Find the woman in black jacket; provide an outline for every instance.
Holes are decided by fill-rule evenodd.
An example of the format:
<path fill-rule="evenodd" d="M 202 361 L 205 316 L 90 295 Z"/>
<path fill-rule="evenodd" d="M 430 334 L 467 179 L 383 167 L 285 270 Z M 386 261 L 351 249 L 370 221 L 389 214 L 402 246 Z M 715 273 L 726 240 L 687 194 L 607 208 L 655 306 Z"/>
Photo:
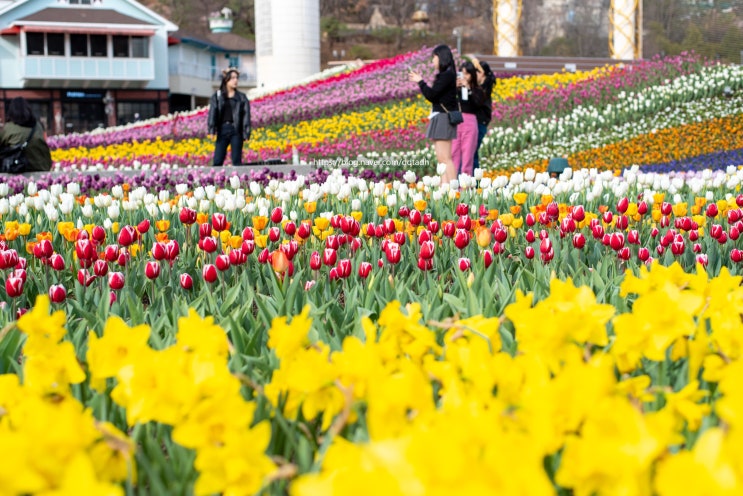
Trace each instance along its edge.
<path fill-rule="evenodd" d="M 492 118 L 492 94 L 493 88 L 496 82 L 496 78 L 487 62 L 480 62 L 474 57 L 472 61 L 477 70 L 477 81 L 483 93 L 484 99 L 477 112 L 478 130 L 478 137 L 475 155 L 474 156 L 474 169 L 480 168 L 479 157 L 479 152 L 483 139 L 487 132 L 488 126 Z"/>
<path fill-rule="evenodd" d="M 433 51 L 432 62 L 437 71 L 433 85 L 429 87 L 423 80 L 421 75 L 411 70 L 409 74 L 409 80 L 418 84 L 423 95 L 432 104 L 432 108 L 426 134 L 427 138 L 434 140 L 434 146 L 438 163 L 446 164 L 446 169 L 442 177 L 442 183 L 446 184 L 458 176 L 452 160 L 452 141 L 457 137 L 457 128 L 449 122 L 447 111 L 459 110 L 457 102 L 456 73 L 452 52 L 447 45 L 439 45 Z"/>
<path fill-rule="evenodd" d="M 0 152 L 21 144 L 27 141 L 27 145 L 23 152 L 28 162 L 28 167 L 20 172 L 49 171 L 52 166 L 51 152 L 45 140 L 45 133 L 41 123 L 34 115 L 32 109 L 27 100 L 21 97 L 15 97 L 9 103 L 6 116 L 7 121 L 0 131 Z"/>
<path fill-rule="evenodd" d="M 231 149 L 231 159 L 234 166 L 242 163 L 242 151 L 244 141 L 250 139 L 251 129 L 250 103 L 246 95 L 238 90 L 239 71 L 235 68 L 230 68 L 224 72 L 220 89 L 211 96 L 208 118 L 208 134 L 216 135 L 215 150 L 213 160 L 213 166 L 220 166 L 224 163 L 228 145 Z"/>

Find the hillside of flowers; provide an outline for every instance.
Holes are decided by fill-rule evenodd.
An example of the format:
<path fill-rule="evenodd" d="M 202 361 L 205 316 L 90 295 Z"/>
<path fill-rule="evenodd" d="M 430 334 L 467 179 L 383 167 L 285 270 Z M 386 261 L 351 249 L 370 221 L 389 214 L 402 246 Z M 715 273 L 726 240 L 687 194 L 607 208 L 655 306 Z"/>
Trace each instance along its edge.
<path fill-rule="evenodd" d="M 305 163 L 322 158 L 429 160 L 426 166 L 317 167 L 306 173 L 245 167 L 205 167 L 214 149 L 205 131 L 205 109 L 108 131 L 51 138 L 57 172 L 32 176 L 6 176 L 0 182 L 0 452 L 0 495 L 267 495 L 271 496 L 512 494 L 577 495 L 719 495 L 743 493 L 743 165 L 741 67 L 716 65 L 688 55 L 581 73 L 544 76 L 505 75 L 494 89 L 494 121 L 483 144 L 483 168 L 442 185 L 424 131 L 429 107 L 404 78 L 407 64 L 432 77 L 428 49 L 363 66 L 337 69 L 298 86 L 254 97 L 255 128 L 244 158 L 290 158 L 295 148 Z M 555 178 L 545 172 L 550 157 L 567 157 L 570 167 Z"/>
<path fill-rule="evenodd" d="M 634 165 L 661 168 L 694 168 L 696 163 L 724 169 L 731 158 L 739 160 L 741 153 L 741 67 L 711 64 L 690 53 L 675 57 L 657 58 L 626 66 L 609 66 L 592 71 L 539 76 L 500 74 L 494 92 L 494 120 L 480 152 L 484 169 L 497 171 L 544 170 L 552 157 L 566 157 L 573 168 L 590 167 L 617 170 Z M 295 149 L 302 163 L 319 164 L 318 159 L 341 160 L 357 174 L 367 169 L 377 172 L 392 172 L 387 159 L 403 160 L 422 174 L 435 171 L 433 146 L 424 137 L 430 106 L 406 77 L 408 66 L 422 73 L 429 82 L 433 76 L 429 48 L 328 74 L 320 79 L 272 93 L 256 96 L 252 101 L 253 133 L 245 148 L 243 162 L 282 159 L 291 164 Z M 68 171 L 84 169 L 153 169 L 209 165 L 215 144 L 206 134 L 206 107 L 191 112 L 157 119 L 152 122 L 81 135 L 57 136 L 50 139 L 56 169 Z M 665 141 L 681 142 L 681 147 L 665 148 Z"/>

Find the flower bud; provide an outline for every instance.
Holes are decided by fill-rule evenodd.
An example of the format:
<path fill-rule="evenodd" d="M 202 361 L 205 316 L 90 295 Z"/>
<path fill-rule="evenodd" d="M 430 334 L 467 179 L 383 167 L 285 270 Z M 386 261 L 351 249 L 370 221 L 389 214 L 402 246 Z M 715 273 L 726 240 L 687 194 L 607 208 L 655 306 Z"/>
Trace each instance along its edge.
<path fill-rule="evenodd" d="M 54 303 L 60 303 L 64 302 L 67 296 L 66 290 L 63 285 L 59 284 L 54 284 L 49 289 L 49 296 L 50 300 Z"/>

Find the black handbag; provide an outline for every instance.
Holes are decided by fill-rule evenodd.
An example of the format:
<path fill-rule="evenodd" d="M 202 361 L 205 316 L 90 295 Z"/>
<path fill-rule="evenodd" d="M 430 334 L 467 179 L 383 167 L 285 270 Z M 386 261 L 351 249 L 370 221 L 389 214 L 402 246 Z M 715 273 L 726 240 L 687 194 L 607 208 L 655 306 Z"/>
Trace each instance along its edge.
<path fill-rule="evenodd" d="M 30 164 L 25 154 L 25 150 L 35 130 L 33 126 L 25 142 L 0 150 L 0 173 L 20 173 L 29 170 L 29 166 Z"/>
<path fill-rule="evenodd" d="M 457 126 L 463 122 L 463 116 L 461 110 L 461 105 L 457 99 L 459 110 L 448 111 L 442 102 L 441 105 L 448 115 L 448 118 L 451 125 Z"/>

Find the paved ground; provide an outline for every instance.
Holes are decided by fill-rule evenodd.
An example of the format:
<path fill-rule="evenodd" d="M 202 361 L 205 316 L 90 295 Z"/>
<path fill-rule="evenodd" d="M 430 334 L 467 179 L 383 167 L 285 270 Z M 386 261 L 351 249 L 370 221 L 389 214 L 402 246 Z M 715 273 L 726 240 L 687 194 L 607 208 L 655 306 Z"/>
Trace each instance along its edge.
<path fill-rule="evenodd" d="M 289 164 L 281 165 L 255 165 L 229 166 L 223 167 L 224 171 L 228 173 L 234 170 L 241 173 L 248 172 L 249 170 L 262 171 L 267 170 L 271 172 L 289 172 L 293 169 L 299 175 L 306 175 L 317 168 L 313 166 L 307 165 L 301 165 L 297 166 Z M 137 175 L 148 171 L 138 170 L 128 170 L 119 169 L 115 170 L 96 170 L 68 172 L 59 171 L 47 172 L 33 172 L 23 173 L 22 176 L 32 178 L 51 174 L 55 175 L 70 174 L 97 175 L 101 177 L 107 177 L 117 175 L 123 175 L 128 176 Z M 205 166 L 197 169 L 220 169 L 215 167 Z M 0 182 L 2 182 L 2 178 L 9 176 L 5 174 L 0 174 Z M 177 169 L 181 171 L 186 169 Z"/>

